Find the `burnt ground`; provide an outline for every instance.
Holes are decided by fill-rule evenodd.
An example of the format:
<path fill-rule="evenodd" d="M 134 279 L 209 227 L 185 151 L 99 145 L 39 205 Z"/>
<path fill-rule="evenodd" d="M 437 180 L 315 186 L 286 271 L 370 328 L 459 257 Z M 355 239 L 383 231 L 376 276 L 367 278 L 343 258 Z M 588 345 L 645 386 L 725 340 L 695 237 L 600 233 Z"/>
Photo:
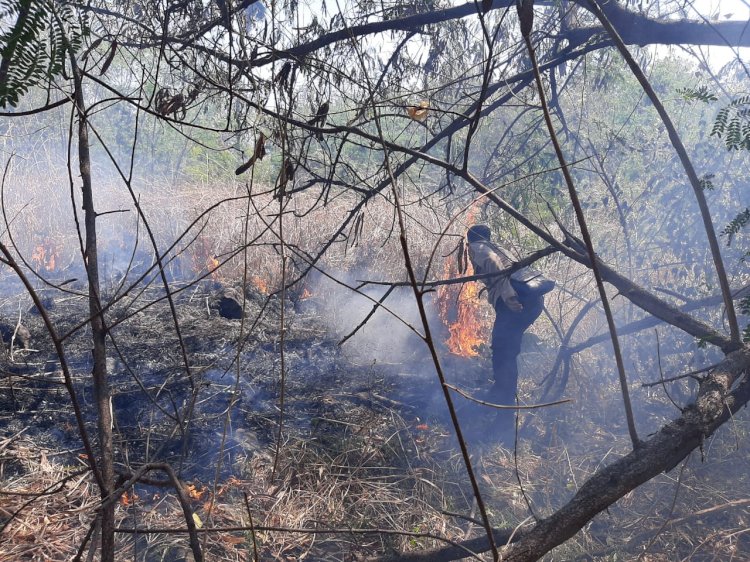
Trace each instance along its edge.
<path fill-rule="evenodd" d="M 245 324 L 218 316 L 219 287 L 208 283 L 175 293 L 175 302 L 193 379 L 188 378 L 169 308 L 156 287 L 124 297 L 108 313 L 112 337 L 108 344 L 119 471 L 125 474 L 145 461 L 165 460 L 178 470 L 200 525 L 217 530 L 201 535 L 207 560 L 248 560 L 256 549 L 261 560 L 357 561 L 379 554 L 439 546 L 422 532 L 454 539 L 480 535 L 484 531 L 464 517 L 475 515 L 468 482 L 429 357 L 418 347 L 381 354 L 379 360 L 367 360 L 339 345 L 329 323 L 322 322 L 327 303 L 313 298 L 284 306 L 285 416 L 280 448 L 276 449 L 281 388 L 280 301 L 249 291 Z M 84 469 L 87 465 L 57 359 L 40 317 L 28 311 L 30 303 L 21 290 L 5 285 L 1 319 L 12 328 L 19 312 L 31 335 L 30 349 L 0 356 L 0 560 L 71 560 L 88 531 L 98 503 L 96 485 Z M 749 424 L 746 416 L 737 418 L 683 468 L 649 482 L 593 520 L 576 538 L 550 555 L 549 560 L 635 558 L 647 548 L 650 561 L 740 559 L 749 549 L 747 483 L 747 440 Z M 600 464 L 628 450 L 617 392 L 594 388 L 579 374 L 566 393 L 578 402 L 569 407 L 527 415 L 517 453 L 491 443 L 492 427 L 485 419 L 462 418 L 491 519 L 497 527 L 516 526 L 533 512 L 540 516 L 556 510 Z M 173 490 L 168 487 L 139 484 L 118 503 L 118 551 L 123 560 L 190 560 L 185 533 L 171 534 L 186 524 Z M 65 348 L 90 435 L 95 437 L 89 333 L 84 327 L 65 339 Z M 59 333 L 65 334 L 86 319 L 86 298 L 58 293 L 46 301 Z M 490 365 L 486 358 L 467 360 L 443 354 L 449 381 L 479 392 Z M 556 351 L 530 338 L 522 359 L 543 377 Z M 296 533 L 290 530 L 372 528 L 407 530 L 416 536 Z M 188 427 L 174 422 L 192 402 L 194 406 Z M 534 384 L 527 372 L 523 382 L 532 397 Z"/>
<path fill-rule="evenodd" d="M 108 344 L 108 367 L 112 384 L 118 470 L 125 473 L 147 461 L 165 460 L 178 470 L 183 481 L 207 494 L 195 499 L 203 501 L 228 482 L 253 482 L 241 491 L 258 494 L 257 484 L 275 489 L 271 499 L 317 474 L 309 495 L 328 478 L 334 478 L 333 490 L 346 481 L 349 494 L 295 523 L 322 526 L 390 526 L 412 517 L 402 505 L 416 488 L 430 487 L 413 479 L 415 474 L 434 473 L 437 463 L 449 460 L 460 471 L 442 397 L 427 355 L 416 348 L 409 362 L 365 362 L 348 356 L 328 329 L 317 321 L 320 304 L 314 298 L 285 305 L 285 341 L 279 338 L 280 301 L 248 290 L 246 322 L 224 319 L 217 313 L 221 287 L 208 283 L 175 294 L 175 301 L 192 380 L 188 376 L 168 305 L 157 288 L 124 297 L 108 311 L 108 323 L 114 324 Z M 58 360 L 41 318 L 21 294 L 5 300 L 5 319 L 21 303 L 23 323 L 31 333 L 30 349 L 2 355 L 0 387 L 0 434 L 24 444 L 26 452 L 37 448 L 68 469 L 85 465 L 83 450 Z M 95 442 L 94 398 L 91 383 L 90 331 L 84 326 L 65 339 L 65 350 L 90 435 Z M 64 295 L 45 301 L 59 334 L 65 334 L 84 321 L 87 301 L 83 296 Z M 355 551 L 372 552 L 370 541 L 331 540 L 317 539 L 314 559 L 347 559 Z M 34 468 L 11 454 L 0 459 L 5 481 L 23 480 Z M 282 347 L 285 376 L 284 432 L 275 474 L 273 468 L 280 410 Z M 261 491 L 259 521 L 294 524 L 289 515 L 275 516 L 266 490 Z M 146 512 L 165 494 L 145 485 L 135 490 Z M 157 559 L 165 553 L 163 545 L 150 554 L 149 537 L 132 542 L 145 560 Z M 462 480 L 439 488 L 441 497 L 451 487 L 468 513 L 466 481 Z M 450 368 L 474 369 L 473 378 L 479 380 L 482 365 L 456 358 Z M 384 485 L 391 500 L 372 507 L 362 498 L 383 492 L 377 488 Z M 293 560 L 294 550 L 274 555 L 275 545 L 268 545 L 267 556 Z M 144 521 L 124 514 L 123 526 Z M 193 405 L 189 423 L 177 423 Z M 238 488 L 232 499 L 245 511 Z M 305 513 L 306 506 L 287 506 Z M 139 312 L 146 303 L 159 302 Z"/>

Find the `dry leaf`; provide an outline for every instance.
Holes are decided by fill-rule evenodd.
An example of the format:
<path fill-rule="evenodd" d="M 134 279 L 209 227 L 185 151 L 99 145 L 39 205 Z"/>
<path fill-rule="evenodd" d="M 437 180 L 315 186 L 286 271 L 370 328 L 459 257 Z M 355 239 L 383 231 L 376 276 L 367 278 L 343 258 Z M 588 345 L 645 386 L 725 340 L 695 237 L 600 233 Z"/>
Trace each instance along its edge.
<path fill-rule="evenodd" d="M 192 516 L 196 529 L 200 529 L 204 526 L 203 525 L 201 518 L 195 513 L 193 513 Z"/>
<path fill-rule="evenodd" d="M 424 100 L 416 106 L 411 106 L 407 107 L 407 113 L 409 116 L 411 118 L 418 121 L 422 121 L 426 118 L 428 114 L 429 102 Z"/>
<path fill-rule="evenodd" d="M 232 546 L 242 544 L 246 542 L 245 538 L 237 536 L 231 535 L 222 535 L 221 538 L 224 542 Z"/>
<path fill-rule="evenodd" d="M 102 42 L 104 38 L 103 37 L 99 37 L 99 38 L 95 40 L 85 52 L 82 56 L 82 60 L 86 60 L 92 51 L 96 49 Z"/>
<path fill-rule="evenodd" d="M 244 164 L 239 167 L 235 170 L 235 174 L 239 175 L 243 173 L 253 166 L 256 160 L 262 160 L 266 154 L 265 143 L 265 135 L 261 132 L 255 145 L 253 156 Z"/>
<path fill-rule="evenodd" d="M 109 53 L 100 71 L 100 76 L 105 74 L 113 61 L 117 48 L 118 44 L 117 40 L 113 40 Z"/>
<path fill-rule="evenodd" d="M 457 265 L 459 274 L 463 275 L 467 271 L 468 265 L 467 253 L 467 249 L 463 239 L 461 239 L 457 248 Z"/>

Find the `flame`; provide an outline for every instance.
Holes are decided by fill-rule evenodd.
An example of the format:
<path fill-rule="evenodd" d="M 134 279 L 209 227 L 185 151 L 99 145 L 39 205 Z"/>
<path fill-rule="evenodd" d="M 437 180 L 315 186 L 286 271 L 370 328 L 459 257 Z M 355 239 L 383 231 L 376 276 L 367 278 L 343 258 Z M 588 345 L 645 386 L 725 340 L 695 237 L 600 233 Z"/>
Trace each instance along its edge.
<path fill-rule="evenodd" d="M 203 489 L 202 491 L 198 489 L 195 484 L 189 484 L 185 486 L 186 493 L 190 498 L 195 500 L 199 500 L 203 498 L 203 496 L 207 494 L 207 490 Z"/>
<path fill-rule="evenodd" d="M 212 273 L 212 277 L 216 272 L 216 269 L 219 267 L 220 263 L 216 256 L 210 256 L 212 257 L 207 257 L 206 262 L 207 269 Z"/>
<path fill-rule="evenodd" d="M 306 287 L 305 286 L 301 295 L 300 294 L 300 299 L 307 299 L 311 297 L 312 297 L 312 292 Z"/>
<path fill-rule="evenodd" d="M 133 491 L 127 491 L 122 494 L 120 498 L 120 502 L 123 507 L 128 507 L 134 503 L 138 499 L 138 495 Z"/>
<path fill-rule="evenodd" d="M 198 275 L 204 275 L 208 272 L 211 278 L 217 281 L 222 281 L 222 273 L 219 269 L 221 262 L 214 252 L 212 245 L 206 239 L 202 238 L 194 242 L 190 250 L 191 268 L 194 273 Z"/>
<path fill-rule="evenodd" d="M 268 294 L 268 283 L 259 276 L 253 275 L 250 280 L 252 285 L 262 293 L 264 294 Z"/>
<path fill-rule="evenodd" d="M 478 348 L 489 341 L 491 326 L 490 319 L 483 312 L 486 306 L 483 295 L 479 296 L 482 286 L 479 282 L 470 282 L 463 286 L 455 285 L 442 286 L 438 292 L 440 316 L 449 331 L 449 336 L 445 343 L 449 351 L 456 355 L 464 357 L 475 357 L 479 355 Z M 458 275 L 455 267 L 449 266 L 445 268 L 452 278 Z M 465 275 L 470 275 L 474 272 L 470 266 Z"/>
<path fill-rule="evenodd" d="M 489 342 L 492 326 L 492 320 L 485 294 L 480 295 L 483 285 L 479 282 L 470 282 L 462 285 L 443 285 L 439 287 L 437 292 L 439 315 L 449 332 L 449 336 L 445 343 L 450 353 L 463 357 L 475 357 L 479 356 L 478 347 Z M 453 254 L 446 260 L 443 272 L 445 279 L 459 277 L 457 261 Z M 466 221 L 469 225 L 480 208 L 476 204 L 467 211 Z M 473 275 L 473 268 L 469 262 L 466 272 L 462 275 Z"/>
<path fill-rule="evenodd" d="M 48 271 L 50 272 L 56 270 L 56 263 L 59 257 L 56 247 L 49 237 L 45 237 L 44 241 L 35 248 L 31 257 L 31 262 L 35 267 L 36 269 Z"/>

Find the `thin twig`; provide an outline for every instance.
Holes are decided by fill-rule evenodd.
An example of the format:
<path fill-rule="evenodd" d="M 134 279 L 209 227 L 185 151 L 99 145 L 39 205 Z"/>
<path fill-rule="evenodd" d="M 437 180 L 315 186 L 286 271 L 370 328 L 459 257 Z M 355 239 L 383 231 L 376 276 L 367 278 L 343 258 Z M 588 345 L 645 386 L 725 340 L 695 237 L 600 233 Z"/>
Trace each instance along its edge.
<path fill-rule="evenodd" d="M 675 487 L 674 493 L 668 514 L 659 528 L 651 538 L 638 557 L 637 562 L 641 561 L 658 537 L 667 526 L 669 523 L 674 512 L 684 473 L 690 458 L 689 454 L 682 464 Z"/>
<path fill-rule="evenodd" d="M 243 492 L 246 509 L 248 516 L 253 547 L 253 562 L 259 562 L 260 560 L 258 553 L 257 541 L 255 529 L 253 522 L 253 519 L 249 503 L 249 500 L 247 492 Z"/>
<path fill-rule="evenodd" d="M 671 382 L 687 378 L 693 378 L 699 381 L 701 380 L 697 376 L 698 374 L 709 371 L 717 367 L 717 363 L 713 365 L 709 366 L 686 373 L 672 377 L 662 379 L 658 381 L 647 383 L 642 383 L 641 387 L 651 387 L 663 384 L 664 383 Z"/>
<path fill-rule="evenodd" d="M 519 417 L 517 412 L 514 417 L 514 446 L 513 450 L 514 466 L 514 473 L 519 486 L 520 491 L 529 511 L 536 523 L 540 520 L 536 515 L 530 500 L 527 495 L 520 476 L 518 461 L 518 444 L 519 422 Z M 518 406 L 518 394 L 515 396 L 516 406 Z"/>
<path fill-rule="evenodd" d="M 657 363 L 660 377 L 662 385 L 664 392 L 670 401 L 676 408 L 682 412 L 683 408 L 678 405 L 671 396 L 669 392 L 666 387 L 665 382 L 663 375 L 663 371 L 661 357 L 661 351 L 660 340 L 659 336 L 658 329 L 654 329 L 656 342 L 657 359 Z"/>
<path fill-rule="evenodd" d="M 628 428 L 633 448 L 637 448 L 640 444 L 636 429 L 629 393 L 625 369 L 614 319 L 604 285 L 597 258 L 587 224 L 574 182 L 555 131 L 545 94 L 533 44 L 530 37 L 533 24 L 534 11 L 533 6 L 533 0 L 527 0 L 517 5 L 522 33 L 529 55 L 544 117 L 550 139 L 554 147 L 568 190 L 587 252 L 609 328 L 616 361 Z"/>
<path fill-rule="evenodd" d="M 668 133 L 669 138 L 685 170 L 697 201 L 721 290 L 730 331 L 730 336 L 735 349 L 741 345 L 740 332 L 729 285 L 711 215 L 700 181 L 683 143 L 666 110 L 640 67 L 626 47 L 622 39 L 599 4 L 597 0 L 588 0 L 591 10 L 601 23 L 615 44 L 644 91 L 652 102 Z"/>
<path fill-rule="evenodd" d="M 463 397 L 469 400 L 482 405 L 497 409 L 508 410 L 526 410 L 543 408 L 570 402 L 573 402 L 573 399 L 565 399 L 547 403 L 528 405 L 505 405 L 493 403 L 476 398 L 467 393 L 463 390 L 449 383 L 445 383 L 444 386 L 456 392 Z"/>

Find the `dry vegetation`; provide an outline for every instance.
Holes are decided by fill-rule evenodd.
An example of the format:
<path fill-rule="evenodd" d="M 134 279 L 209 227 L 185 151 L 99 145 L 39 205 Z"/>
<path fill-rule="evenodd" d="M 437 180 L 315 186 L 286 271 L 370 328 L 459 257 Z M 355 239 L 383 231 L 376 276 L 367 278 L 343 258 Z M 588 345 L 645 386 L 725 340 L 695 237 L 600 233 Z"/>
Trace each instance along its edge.
<path fill-rule="evenodd" d="M 364 364 L 336 347 L 331 327 L 321 321 L 340 294 L 324 289 L 288 308 L 287 360 L 292 364 L 287 381 L 287 417 L 277 470 L 273 475 L 279 370 L 278 299 L 245 343 L 239 371 L 233 361 L 241 327 L 216 315 L 212 285 L 203 283 L 178 294 L 178 308 L 189 350 L 207 384 L 194 421 L 199 440 L 211 441 L 214 448 L 190 447 L 184 468 L 184 485 L 202 528 L 201 539 L 208 560 L 249 560 L 256 549 L 261 560 L 362 560 L 379 553 L 425 549 L 442 544 L 433 536 L 456 540 L 484 533 L 475 516 L 471 492 L 440 398 L 432 392 L 432 369 L 406 364 Z M 18 351 L 3 360 L 3 439 L 0 443 L 2 518 L 7 524 L 0 538 L 0 560 L 64 560 L 75 556 L 97 508 L 97 491 L 76 440 L 40 322 L 24 312 L 22 316 L 34 334 L 34 351 Z M 548 560 L 711 560 L 741 560 L 748 549 L 747 473 L 736 468 L 749 461 L 747 416 L 741 416 L 690 457 L 688 464 L 641 487 L 590 523 L 576 538 L 548 556 Z M 515 527 L 552 512 L 598 467 L 628 450 L 619 394 L 607 350 L 599 344 L 573 355 L 565 397 L 574 403 L 522 415 L 517 451 L 471 442 L 473 455 L 494 526 Z M 124 560 L 179 560 L 190 556 L 185 529 L 184 515 L 172 488 L 138 484 L 118 504 L 119 556 Z M 536 325 L 523 355 L 523 396 L 536 403 L 543 381 L 558 356 L 556 329 L 565 330 L 591 288 L 581 269 L 551 258 L 548 265 L 564 288 L 548 297 L 549 317 Z M 144 380 L 146 387 L 187 385 L 179 375 L 177 343 L 170 334 L 168 312 L 162 302 L 134 316 L 115 330 L 121 353 L 141 376 L 150 368 L 162 381 Z M 244 211 L 242 201 L 227 204 L 206 220 L 207 227 L 179 253 L 184 267 L 174 270 L 176 288 L 206 273 L 208 281 L 237 285 L 244 255 L 235 255 L 212 276 L 205 258 L 229 256 L 240 245 Z M 237 193 L 240 187 L 182 187 L 166 193 L 154 188 L 144 206 L 162 228 L 157 237 L 165 243 L 179 235 L 199 209 Z M 20 209 L 12 228 L 32 233 L 18 249 L 27 254 L 38 244 L 50 239 L 64 266 L 48 275 L 60 280 L 76 271 L 66 225 L 40 224 L 42 212 Z M 393 243 L 343 246 L 325 265 L 344 276 L 370 274 L 372 263 L 390 263 L 399 271 L 397 247 Z M 288 243 L 307 249 L 330 233 L 347 207 L 332 205 L 307 218 L 288 220 Z M 150 409 L 151 423 L 118 427 L 124 470 L 142 457 L 142 439 L 168 439 L 167 428 Z M 635 391 L 639 426 L 644 433 L 677 413 L 659 388 Z M 265 238 L 248 249 L 249 270 L 272 288 L 279 286 L 278 254 Z M 444 356 L 451 378 L 478 392 L 488 369 L 489 349 L 478 360 Z M 658 366 L 636 353 L 653 335 L 630 336 L 633 385 L 658 379 Z M 55 319 L 65 327 L 84 315 L 83 297 L 56 295 Z M 388 205 L 368 207 L 368 237 L 385 241 L 389 230 Z M 113 310 L 114 317 L 148 303 L 159 294 L 154 284 L 125 296 Z M 685 361 L 698 361 L 693 350 L 665 355 L 662 367 L 667 375 L 684 370 Z M 85 334 L 71 344 L 79 384 L 86 385 Z M 115 370 L 116 394 L 134 397 L 139 390 L 120 362 Z M 595 313 L 578 324 L 575 343 L 601 332 L 601 317 Z M 26 310 L 28 302 L 17 294 L 5 294 L 2 311 Z M 695 389 L 687 381 L 670 387 L 673 399 L 685 401 Z M 252 316 L 260 311 L 266 295 L 256 287 L 247 305 Z M 423 229 L 440 230 L 433 213 L 412 217 Z M 109 245 L 133 231 L 114 221 Z M 432 248 L 416 244 L 415 255 L 424 264 Z M 231 404 L 237 372 L 242 401 Z M 357 530 L 378 528 L 395 533 L 362 533 Z M 112 269 L 112 295 L 121 274 Z M 448 260 L 449 242 L 435 267 Z M 262 195 L 257 206 L 276 204 Z M 35 424 L 24 428 L 16 414 Z M 225 463 L 215 479 L 215 461 Z M 133 535 L 133 528 L 152 530 Z M 257 218 L 251 228 L 263 229 Z M 293 203 L 304 208 L 302 196 Z"/>

